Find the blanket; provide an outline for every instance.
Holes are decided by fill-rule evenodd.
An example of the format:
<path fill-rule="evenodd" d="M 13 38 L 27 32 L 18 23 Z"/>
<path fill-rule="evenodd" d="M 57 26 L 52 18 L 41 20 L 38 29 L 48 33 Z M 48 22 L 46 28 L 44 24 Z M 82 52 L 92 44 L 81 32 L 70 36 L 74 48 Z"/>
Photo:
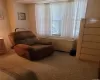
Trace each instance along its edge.
<path fill-rule="evenodd" d="M 0 68 L 0 72 L 1 71 L 7 74 L 16 80 L 38 80 L 36 74 L 33 72 L 27 69 L 25 69 L 21 67 L 12 68 L 8 69 L 3 67 L 4 68 Z"/>
<path fill-rule="evenodd" d="M 56 68 L 49 65 L 44 64 L 37 62 L 33 62 L 20 57 L 18 55 L 14 54 L 12 55 L 11 55 L 7 57 L 0 59 L 0 70 L 1 70 L 12 77 L 13 77 L 14 80 L 65 80 L 64 76 L 62 75 L 60 74 L 62 74 L 61 71 L 60 71 Z"/>

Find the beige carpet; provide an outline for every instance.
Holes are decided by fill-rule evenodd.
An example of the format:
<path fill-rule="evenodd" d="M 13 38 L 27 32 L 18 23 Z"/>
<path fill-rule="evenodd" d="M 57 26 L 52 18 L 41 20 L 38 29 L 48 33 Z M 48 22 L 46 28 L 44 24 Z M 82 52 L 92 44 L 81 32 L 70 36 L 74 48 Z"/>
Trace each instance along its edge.
<path fill-rule="evenodd" d="M 98 65 L 96 63 L 92 63 L 81 61 L 72 56 L 68 56 L 70 55 L 67 53 L 60 52 L 56 52 L 50 57 L 48 57 L 40 61 L 37 61 L 44 64 L 47 64 L 51 66 L 55 67 L 60 70 L 63 74 L 63 75 L 67 76 L 66 77 L 65 76 L 66 80 L 88 80 L 97 79 L 98 77 Z"/>

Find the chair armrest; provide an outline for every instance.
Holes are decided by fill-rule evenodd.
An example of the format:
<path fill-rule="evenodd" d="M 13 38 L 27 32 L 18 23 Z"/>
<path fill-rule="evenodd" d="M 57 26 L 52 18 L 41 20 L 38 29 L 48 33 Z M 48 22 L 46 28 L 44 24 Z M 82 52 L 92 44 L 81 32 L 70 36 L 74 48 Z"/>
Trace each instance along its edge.
<path fill-rule="evenodd" d="M 35 43 L 38 44 L 48 45 L 52 45 L 52 42 L 46 42 L 39 40 Z"/>
<path fill-rule="evenodd" d="M 24 49 L 28 49 L 30 46 L 31 48 L 31 46 L 24 44 L 19 44 L 14 47 L 18 47 Z"/>
<path fill-rule="evenodd" d="M 19 44 L 15 46 L 14 45 L 14 49 L 16 53 L 20 56 L 25 58 L 30 59 L 30 56 L 28 50 L 31 46 L 23 44 Z"/>

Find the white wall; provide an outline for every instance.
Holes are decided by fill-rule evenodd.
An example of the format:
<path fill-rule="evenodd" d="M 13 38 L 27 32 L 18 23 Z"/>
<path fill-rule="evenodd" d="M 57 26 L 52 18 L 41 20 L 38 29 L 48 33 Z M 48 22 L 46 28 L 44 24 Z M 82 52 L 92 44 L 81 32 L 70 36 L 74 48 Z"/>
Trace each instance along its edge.
<path fill-rule="evenodd" d="M 13 0 L 6 0 L 6 4 L 8 15 L 10 25 L 11 31 L 14 31 L 16 26 L 15 11 L 15 1 Z"/>
<path fill-rule="evenodd" d="M 35 13 L 35 4 L 29 4 L 27 5 L 29 18 L 30 26 L 31 31 L 35 34 L 37 34 L 36 30 L 36 26 Z"/>
<path fill-rule="evenodd" d="M 15 11 L 16 23 L 16 28 L 23 28 L 27 30 L 30 28 L 29 20 L 28 13 L 27 5 L 26 4 L 16 3 L 15 6 Z M 26 14 L 26 20 L 18 20 L 18 12 L 21 12 Z"/>
<path fill-rule="evenodd" d="M 86 14 L 86 18 L 100 18 L 100 0 L 88 0 L 87 10 Z"/>
<path fill-rule="evenodd" d="M 7 4 L 7 8 L 9 15 L 10 24 L 11 28 L 11 31 L 14 32 L 15 28 L 23 28 L 27 30 L 30 29 L 30 24 L 28 14 L 27 4 L 24 4 L 18 3 L 13 0 L 6 0 Z M 21 12 L 26 14 L 26 20 L 18 20 L 18 12 Z"/>
<path fill-rule="evenodd" d="M 2 11 L 4 16 L 4 20 L 0 20 L 0 37 L 3 37 L 7 48 L 8 50 L 10 48 L 10 44 L 9 40 L 8 35 L 10 32 L 10 25 L 8 19 L 7 15 L 8 17 L 6 6 L 5 0 L 0 0 L 0 11 Z"/>

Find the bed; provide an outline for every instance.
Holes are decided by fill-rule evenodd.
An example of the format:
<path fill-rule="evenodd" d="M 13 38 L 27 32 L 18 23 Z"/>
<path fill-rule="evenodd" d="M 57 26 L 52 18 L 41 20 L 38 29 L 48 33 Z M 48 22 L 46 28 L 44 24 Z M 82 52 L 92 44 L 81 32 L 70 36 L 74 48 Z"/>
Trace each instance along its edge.
<path fill-rule="evenodd" d="M 0 80 L 65 80 L 61 72 L 62 71 L 60 71 L 56 68 L 48 65 L 39 63 L 37 62 L 32 62 L 23 58 L 20 57 L 15 54 L 12 54 L 12 55 L 5 57 L 1 59 L 0 60 Z"/>

